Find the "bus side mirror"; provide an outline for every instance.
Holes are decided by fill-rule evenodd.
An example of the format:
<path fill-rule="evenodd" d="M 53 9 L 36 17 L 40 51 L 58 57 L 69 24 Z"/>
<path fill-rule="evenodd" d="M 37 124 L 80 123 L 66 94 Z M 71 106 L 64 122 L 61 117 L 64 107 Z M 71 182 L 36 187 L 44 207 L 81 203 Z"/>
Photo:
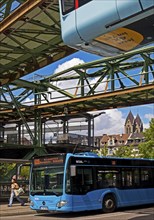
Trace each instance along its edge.
<path fill-rule="evenodd" d="M 76 166 L 72 165 L 70 167 L 70 175 L 73 176 L 71 177 L 76 176 Z"/>

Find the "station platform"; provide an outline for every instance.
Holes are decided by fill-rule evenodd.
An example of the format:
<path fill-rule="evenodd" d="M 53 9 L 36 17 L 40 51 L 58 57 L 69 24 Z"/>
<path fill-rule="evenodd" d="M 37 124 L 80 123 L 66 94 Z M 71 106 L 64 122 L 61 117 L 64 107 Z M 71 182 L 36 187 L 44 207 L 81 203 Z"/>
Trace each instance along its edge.
<path fill-rule="evenodd" d="M 30 209 L 30 205 L 29 203 L 25 203 L 25 205 L 23 206 L 20 205 L 20 203 L 13 203 L 12 207 L 8 207 L 8 204 L 6 203 L 3 204 L 2 202 L 0 205 L 0 217 L 5 216 L 14 216 L 19 215 L 32 214 L 36 214 L 36 212 Z"/>

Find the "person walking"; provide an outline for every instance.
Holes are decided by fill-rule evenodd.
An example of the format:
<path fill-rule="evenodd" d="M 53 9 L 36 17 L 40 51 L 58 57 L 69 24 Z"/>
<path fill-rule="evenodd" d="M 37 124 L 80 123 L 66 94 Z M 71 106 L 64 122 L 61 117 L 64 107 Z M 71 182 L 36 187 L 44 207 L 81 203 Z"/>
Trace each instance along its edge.
<path fill-rule="evenodd" d="M 21 203 L 21 206 L 24 206 L 24 202 L 19 196 L 18 192 L 17 191 L 19 188 L 19 186 L 16 180 L 16 178 L 17 177 L 13 176 L 11 182 L 11 192 L 9 202 L 8 207 L 11 207 L 12 206 L 14 197 Z"/>

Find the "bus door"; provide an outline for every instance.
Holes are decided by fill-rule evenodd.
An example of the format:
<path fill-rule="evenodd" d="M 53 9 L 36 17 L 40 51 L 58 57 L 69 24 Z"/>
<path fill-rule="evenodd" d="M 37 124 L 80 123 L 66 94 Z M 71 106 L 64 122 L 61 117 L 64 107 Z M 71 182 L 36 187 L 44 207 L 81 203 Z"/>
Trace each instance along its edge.
<path fill-rule="evenodd" d="M 94 190 L 94 184 L 93 171 L 92 167 L 90 167 L 76 166 L 75 169 L 76 169 L 75 174 L 72 178 L 71 182 L 72 188 L 72 203 L 73 211 L 86 210 L 91 210 L 96 208 L 95 205 L 94 199 L 91 194 L 90 192 L 93 190 Z"/>

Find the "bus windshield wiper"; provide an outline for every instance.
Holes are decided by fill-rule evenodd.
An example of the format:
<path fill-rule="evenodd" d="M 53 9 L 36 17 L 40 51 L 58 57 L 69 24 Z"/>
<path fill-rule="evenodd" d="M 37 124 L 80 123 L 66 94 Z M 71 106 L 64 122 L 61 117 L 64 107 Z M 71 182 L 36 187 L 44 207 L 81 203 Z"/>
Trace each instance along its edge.
<path fill-rule="evenodd" d="M 36 191 L 32 192 L 31 193 L 32 196 L 37 195 L 43 195 L 45 193 L 43 191 L 39 191 L 35 192 Z"/>
<path fill-rule="evenodd" d="M 54 195 L 59 196 L 59 193 L 51 191 L 46 192 L 48 191 L 46 191 L 45 195 Z"/>

